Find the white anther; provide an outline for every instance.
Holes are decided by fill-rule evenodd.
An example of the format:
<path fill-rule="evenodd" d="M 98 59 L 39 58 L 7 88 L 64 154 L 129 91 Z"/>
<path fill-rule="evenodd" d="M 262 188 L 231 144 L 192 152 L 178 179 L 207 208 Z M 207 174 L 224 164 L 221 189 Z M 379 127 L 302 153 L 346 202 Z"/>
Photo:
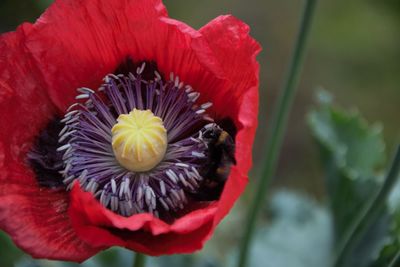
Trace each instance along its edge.
<path fill-rule="evenodd" d="M 179 178 L 182 184 L 186 187 L 190 186 L 189 185 L 185 179 L 183 175 L 184 174 L 179 174 Z"/>
<path fill-rule="evenodd" d="M 64 185 L 65 184 L 68 184 L 74 180 L 76 178 L 74 177 L 76 176 L 73 175 L 69 176 L 63 180 Z"/>
<path fill-rule="evenodd" d="M 165 183 L 163 180 L 160 180 L 160 189 L 163 196 L 167 195 L 166 194 L 166 190 Z"/>
<path fill-rule="evenodd" d="M 189 165 L 188 164 L 177 162 L 179 163 L 175 163 L 175 166 L 187 168 L 189 168 Z"/>
<path fill-rule="evenodd" d="M 109 194 L 107 194 L 106 190 L 102 190 L 104 191 L 102 192 L 100 197 L 100 201 L 102 204 L 103 205 L 106 207 L 107 207 L 109 203 L 111 198 Z"/>
<path fill-rule="evenodd" d="M 173 183 L 177 183 L 177 178 L 175 174 L 172 170 L 171 171 L 170 169 L 166 171 L 166 174 L 170 179 Z"/>
<path fill-rule="evenodd" d="M 131 179 L 127 178 L 126 177 L 124 187 L 124 191 L 127 197 L 128 195 L 130 199 L 130 180 Z"/>
<path fill-rule="evenodd" d="M 191 141 L 198 143 L 199 143 L 201 142 L 197 139 L 192 137 L 190 137 Z"/>
<path fill-rule="evenodd" d="M 213 104 L 210 102 L 208 102 L 203 104 L 202 103 L 201 108 L 206 109 L 210 108 Z"/>
<path fill-rule="evenodd" d="M 187 199 L 183 189 L 179 190 L 178 192 L 180 196 L 180 197 L 184 203 L 187 203 Z"/>
<path fill-rule="evenodd" d="M 142 198 L 143 198 L 143 189 L 140 185 L 137 190 L 136 198 L 136 202 L 140 203 Z"/>
<path fill-rule="evenodd" d="M 63 142 L 67 137 L 75 133 L 76 131 L 77 133 L 77 130 L 73 130 L 71 131 L 66 133 L 62 136 L 61 137 L 59 140 L 59 142 Z"/>
<path fill-rule="evenodd" d="M 62 146 L 58 148 L 57 147 L 57 151 L 62 151 L 67 149 L 71 147 L 71 144 L 67 144 Z"/>
<path fill-rule="evenodd" d="M 161 80 L 162 78 L 160 74 L 156 71 L 154 71 L 155 77 L 156 75 L 156 80 Z"/>
<path fill-rule="evenodd" d="M 79 110 L 73 110 L 69 112 L 64 115 L 64 117 L 70 117 L 70 116 L 75 114 L 79 112 Z"/>
<path fill-rule="evenodd" d="M 193 89 L 190 85 L 186 85 L 185 88 L 185 92 L 188 93 L 192 92 L 193 90 Z"/>
<path fill-rule="evenodd" d="M 73 118 L 69 117 L 69 120 L 65 121 L 66 124 L 71 124 L 71 123 L 76 121 L 80 119 L 79 118 L 77 114 L 76 116 L 72 117 Z"/>
<path fill-rule="evenodd" d="M 181 200 L 181 199 L 178 193 L 174 190 L 171 191 L 171 196 L 174 200 L 175 199 L 176 202 L 180 202 Z"/>
<path fill-rule="evenodd" d="M 214 119 L 207 115 L 204 115 L 203 118 L 205 121 L 214 122 Z"/>
<path fill-rule="evenodd" d="M 86 170 L 85 168 L 80 175 L 79 178 L 83 178 L 87 176 L 88 172 L 87 168 Z"/>
<path fill-rule="evenodd" d="M 107 76 L 112 78 L 116 80 L 120 80 L 120 78 L 116 75 L 112 73 L 108 74 Z"/>
<path fill-rule="evenodd" d="M 146 62 L 143 62 L 140 68 L 139 66 L 137 69 L 137 74 L 141 74 L 144 70 L 146 65 Z"/>
<path fill-rule="evenodd" d="M 92 94 L 96 92 L 91 89 L 86 87 L 80 87 L 82 88 L 78 88 L 77 91 L 81 93 L 90 93 Z"/>
<path fill-rule="evenodd" d="M 118 206 L 119 202 L 117 197 L 115 196 L 111 196 L 111 209 L 112 211 L 116 211 L 118 210 Z"/>
<path fill-rule="evenodd" d="M 93 190 L 90 192 L 95 193 L 96 192 L 99 186 L 99 184 L 95 181 L 93 184 L 91 189 Z"/>
<path fill-rule="evenodd" d="M 159 201 L 162 205 L 166 211 L 169 211 L 169 207 L 166 202 L 165 202 L 163 198 L 160 198 L 158 199 Z"/>
<path fill-rule="evenodd" d="M 70 125 L 66 125 L 66 127 L 65 125 L 61 131 L 60 130 L 59 136 L 61 136 L 68 130 L 69 126 Z"/>
<path fill-rule="evenodd" d="M 177 76 L 175 77 L 174 86 L 177 87 L 179 86 L 179 76 Z"/>
<path fill-rule="evenodd" d="M 67 112 L 79 105 L 79 103 L 75 103 L 73 104 L 67 108 Z"/>
<path fill-rule="evenodd" d="M 168 197 L 164 199 L 166 200 L 165 201 L 168 205 L 170 207 L 174 209 L 175 207 L 175 205 L 172 200 Z"/>
<path fill-rule="evenodd" d="M 71 153 L 73 149 L 73 147 L 68 148 L 66 151 L 65 151 L 63 156 L 62 159 L 64 161 L 66 161 L 71 155 Z"/>
<path fill-rule="evenodd" d="M 192 156 L 196 157 L 201 158 L 205 157 L 205 154 L 195 151 L 192 151 Z"/>
<path fill-rule="evenodd" d="M 95 183 L 94 179 L 91 179 L 86 186 L 86 191 L 91 192 L 92 192 L 91 189 L 93 185 L 94 181 Z"/>
<path fill-rule="evenodd" d="M 197 177 L 200 177 L 200 175 L 196 168 L 195 167 L 191 167 L 192 171 L 196 174 Z"/>
<path fill-rule="evenodd" d="M 71 116 L 66 116 L 59 122 L 64 123 L 68 122 L 67 121 L 71 119 Z"/>
<path fill-rule="evenodd" d="M 213 123 L 210 123 L 204 126 L 204 128 L 208 130 L 208 129 L 212 128 L 217 124 Z"/>
<path fill-rule="evenodd" d="M 152 190 L 148 185 L 145 190 L 145 201 L 148 207 L 152 207 Z"/>
<path fill-rule="evenodd" d="M 199 186 L 198 182 L 197 181 L 194 176 L 190 176 L 192 177 L 189 177 L 189 181 L 193 187 L 198 188 Z"/>
<path fill-rule="evenodd" d="M 66 165 L 66 166 L 64 170 L 64 173 L 67 174 L 68 174 L 68 173 L 72 166 L 73 165 L 69 163 L 67 164 Z"/>
<path fill-rule="evenodd" d="M 117 185 L 115 180 L 114 179 L 113 177 L 111 180 L 111 184 L 112 192 L 115 194 L 117 190 Z"/>
<path fill-rule="evenodd" d="M 124 192 L 125 186 L 125 180 L 121 182 L 119 190 L 119 195 L 118 193 L 119 198 L 122 198 Z"/>
<path fill-rule="evenodd" d="M 89 94 L 81 94 L 77 96 L 74 98 L 78 100 L 81 99 L 85 99 L 89 98 Z"/>
<path fill-rule="evenodd" d="M 129 75 L 129 78 L 133 81 L 137 80 L 136 79 L 135 75 L 133 73 L 129 72 L 128 77 Z"/>

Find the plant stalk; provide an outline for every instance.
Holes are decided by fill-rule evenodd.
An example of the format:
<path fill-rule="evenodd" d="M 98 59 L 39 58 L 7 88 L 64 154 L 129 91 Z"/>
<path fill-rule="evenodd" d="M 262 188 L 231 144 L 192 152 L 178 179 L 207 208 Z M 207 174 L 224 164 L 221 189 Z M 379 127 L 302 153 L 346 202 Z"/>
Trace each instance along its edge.
<path fill-rule="evenodd" d="M 298 85 L 301 71 L 305 57 L 307 40 L 309 35 L 317 0 L 306 0 L 298 34 L 293 53 L 286 78 L 276 105 L 274 111 L 270 126 L 268 130 L 268 139 L 264 151 L 266 151 L 264 165 L 261 174 L 261 178 L 257 186 L 257 190 L 249 208 L 248 218 L 240 250 L 238 267 L 244 267 L 246 266 L 251 243 L 255 228 L 257 218 L 264 203 L 266 193 L 276 169 L 277 161 L 286 129 L 288 118 Z"/>
<path fill-rule="evenodd" d="M 389 170 L 382 186 L 372 200 L 367 203 L 358 216 L 350 226 L 349 229 L 343 239 L 339 244 L 339 246 L 333 265 L 335 267 L 339 267 L 343 265 L 350 254 L 354 251 L 355 247 L 365 233 L 365 232 L 378 218 L 380 212 L 385 207 L 387 198 L 398 179 L 400 168 L 400 144 L 399 144 L 391 166 Z"/>
<path fill-rule="evenodd" d="M 390 262 L 388 266 L 386 267 L 394 267 L 399 266 L 400 262 L 400 250 L 399 253 L 398 251 Z"/>
<path fill-rule="evenodd" d="M 146 256 L 143 254 L 139 253 L 135 253 L 134 261 L 133 263 L 133 267 L 145 267 L 146 263 Z"/>

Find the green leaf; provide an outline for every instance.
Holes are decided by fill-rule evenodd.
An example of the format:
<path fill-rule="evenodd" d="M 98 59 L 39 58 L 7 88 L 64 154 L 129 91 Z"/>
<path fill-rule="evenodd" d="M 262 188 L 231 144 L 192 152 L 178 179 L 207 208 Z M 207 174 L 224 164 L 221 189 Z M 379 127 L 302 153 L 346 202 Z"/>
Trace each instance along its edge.
<path fill-rule="evenodd" d="M 330 101 L 321 101 L 319 107 L 309 113 L 308 120 L 312 133 L 319 146 L 326 175 L 326 184 L 334 219 L 336 240 L 342 240 L 349 226 L 355 219 L 362 208 L 372 195 L 376 193 L 381 184 L 382 176 L 382 167 L 386 160 L 384 143 L 382 133 L 382 128 L 379 124 L 369 125 L 363 117 L 356 111 L 345 111 L 333 106 L 330 100 L 325 96 L 329 93 L 323 92 L 323 99 Z M 346 266 L 356 267 L 361 266 L 366 266 L 375 258 L 384 243 L 388 233 L 389 219 L 388 212 L 383 210 L 379 220 L 371 227 L 360 241 L 348 260 Z"/>
<path fill-rule="evenodd" d="M 270 202 L 271 220 L 270 225 L 258 229 L 251 251 L 249 266 L 256 267 L 317 267 L 326 266 L 330 259 L 330 255 L 333 244 L 333 231 L 332 220 L 329 211 L 307 197 L 297 193 L 282 190 L 274 194 Z"/>
<path fill-rule="evenodd" d="M 382 134 L 382 127 L 377 124 L 369 126 L 365 119 L 356 111 L 344 111 L 336 108 L 326 103 L 322 103 L 319 109 L 315 110 L 310 113 L 308 118 L 312 131 L 313 135 L 323 149 L 326 160 L 331 161 L 348 177 L 352 179 L 365 179 L 374 178 L 378 169 L 385 163 L 385 146 Z"/>
<path fill-rule="evenodd" d="M 0 266 L 5 267 L 9 266 L 13 266 L 13 263 L 17 261 L 23 256 L 23 252 L 19 250 L 19 249 L 15 247 L 11 240 L 4 232 L 0 231 Z"/>
<path fill-rule="evenodd" d="M 390 234 L 385 241 L 386 241 L 379 254 L 379 256 L 371 266 L 376 267 L 385 266 L 389 266 L 389 263 L 394 259 L 396 255 L 400 250 L 400 182 L 398 182 L 389 197 L 388 202 L 388 208 L 389 212 L 392 216 L 392 221 L 390 225 Z"/>

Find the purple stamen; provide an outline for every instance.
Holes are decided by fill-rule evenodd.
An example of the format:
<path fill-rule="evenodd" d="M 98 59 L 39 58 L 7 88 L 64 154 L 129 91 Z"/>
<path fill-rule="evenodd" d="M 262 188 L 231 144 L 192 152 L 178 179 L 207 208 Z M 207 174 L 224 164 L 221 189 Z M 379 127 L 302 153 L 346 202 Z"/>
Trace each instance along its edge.
<path fill-rule="evenodd" d="M 92 192 L 102 205 L 123 216 L 128 216 L 139 213 L 148 212 L 158 216 L 168 211 L 177 211 L 184 208 L 188 201 L 188 194 L 196 193 L 204 179 L 199 171 L 207 165 L 209 152 L 208 144 L 201 136 L 208 130 L 205 125 L 209 123 L 209 117 L 205 110 L 213 105 L 209 102 L 199 105 L 195 103 L 200 94 L 196 92 L 189 86 L 185 86 L 179 78 L 171 73 L 171 81 L 164 82 L 159 73 L 155 71 L 155 78 L 149 81 L 141 78 L 145 65 L 137 68 L 137 74 L 121 75 L 110 74 L 106 76 L 104 84 L 96 92 L 88 88 L 78 88 L 79 95 L 75 98 L 80 102 L 72 105 L 62 121 L 65 125 L 60 134 L 58 151 L 63 154 L 63 168 L 60 172 L 64 178 L 64 182 L 69 189 L 75 180 L 79 180 L 81 186 L 85 191 Z M 119 115 L 128 113 L 134 109 L 145 110 L 149 109 L 157 116 L 161 118 L 167 131 L 168 147 L 163 160 L 154 168 L 145 172 L 136 172 L 130 171 L 121 166 L 115 158 L 112 146 L 112 129 Z"/>

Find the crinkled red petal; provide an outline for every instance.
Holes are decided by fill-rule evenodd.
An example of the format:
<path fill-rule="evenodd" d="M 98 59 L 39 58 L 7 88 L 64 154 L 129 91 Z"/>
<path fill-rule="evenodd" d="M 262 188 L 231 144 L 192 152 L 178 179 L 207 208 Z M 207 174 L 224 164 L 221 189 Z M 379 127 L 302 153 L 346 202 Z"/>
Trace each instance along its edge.
<path fill-rule="evenodd" d="M 76 94 L 75 89 L 82 86 L 96 88 L 107 73 L 113 72 L 126 57 L 130 57 L 137 61 L 145 60 L 156 62 L 160 71 L 167 75 L 173 71 L 184 82 L 191 85 L 202 94 L 201 100 L 214 102 L 212 111 L 216 118 L 230 117 L 234 122 L 238 131 L 236 138 L 236 154 L 237 164 L 233 168 L 220 200 L 204 208 L 193 211 L 169 225 L 147 214 L 135 215 L 129 218 L 119 216 L 102 207 L 89 193 L 85 193 L 75 186 L 72 192 L 68 213 L 79 240 L 75 252 L 82 248 L 84 244 L 79 237 L 93 247 L 79 255 L 73 253 L 59 257 L 79 260 L 89 256 L 98 248 L 119 245 L 153 255 L 158 255 L 183 252 L 191 252 L 201 247 L 211 234 L 215 226 L 227 213 L 243 190 L 247 182 L 247 173 L 251 165 L 251 151 L 257 120 L 258 94 L 258 65 L 255 59 L 260 47 L 248 34 L 248 26 L 230 16 L 217 18 L 198 32 L 181 22 L 167 18 L 165 9 L 160 0 L 111 1 L 99 0 L 59 0 L 33 25 L 24 34 L 24 40 L 20 40 L 42 76 L 43 88 L 47 88 L 48 95 L 61 113 L 72 103 Z M 6 230 L 12 234 L 22 247 L 32 249 L 27 244 L 33 240 L 22 241 L 9 225 Z M 49 251 L 31 251 L 35 256 L 56 257 L 50 246 Z M 37 133 L 40 126 L 36 127 L 26 139 L 19 137 L 15 141 L 18 147 L 24 141 L 31 142 L 32 134 Z M 65 211 L 57 206 L 57 210 L 49 209 L 48 219 L 63 213 Z M 9 159 L 11 152 L 11 142 L 3 145 L 5 158 Z M 44 123 L 46 114 L 53 114 L 44 109 L 37 125 Z M 32 233 L 49 237 L 39 229 L 33 228 Z M 5 92 L 22 88 L 4 85 Z M 0 222 L 6 225 L 7 218 L 2 216 Z M 61 245 L 65 240 L 55 239 L 55 243 Z M 20 161 L 26 149 L 18 153 Z M 49 225 L 43 224 L 46 229 L 51 233 Z M 12 77 L 25 73 L 18 71 Z M 26 201 L 33 197 L 27 193 Z M 35 216 L 31 210 L 28 215 Z M 33 179 L 31 174 L 25 177 Z M 0 211 L 7 208 L 0 206 Z M 63 244 L 70 249 L 70 244 Z M 9 137 L 0 140 L 8 141 Z M 66 217 L 64 223 L 70 221 Z"/>
<path fill-rule="evenodd" d="M 89 242 L 96 245 L 106 245 L 110 246 L 117 245 L 126 247 L 142 253 L 157 256 L 157 255 L 179 253 L 188 253 L 201 248 L 207 235 L 213 226 L 212 220 L 216 209 L 216 205 L 210 205 L 206 208 L 193 211 L 189 216 L 185 216 L 177 220 L 171 225 L 164 222 L 154 217 L 150 214 L 140 214 L 134 215 L 128 218 L 120 216 L 104 208 L 90 193 L 82 191 L 78 183 L 76 183 L 73 188 L 69 213 L 80 236 Z"/>
<path fill-rule="evenodd" d="M 67 215 L 67 208 L 70 196 L 64 191 L 58 191 L 39 187 L 34 174 L 26 164 L 26 154 L 31 146 L 34 139 L 55 113 L 55 109 L 46 93 L 42 74 L 35 64 L 25 46 L 26 36 L 31 33 L 31 25 L 26 24 L 19 28 L 17 32 L 7 34 L 0 36 L 0 49 L 5 52 L 0 54 L 0 194 L 0 228 L 8 233 L 17 245 L 35 257 L 81 261 L 98 252 L 100 248 L 94 248 L 81 240 L 76 234 Z"/>
<path fill-rule="evenodd" d="M 198 44 L 202 43 L 204 50 L 200 47 L 192 48 L 192 52 L 201 66 L 206 66 L 211 63 L 210 69 L 204 70 L 195 76 L 181 70 L 185 81 L 190 80 L 192 85 L 204 94 L 209 94 L 210 99 L 218 103 L 213 110 L 217 117 L 229 117 L 233 119 L 238 130 L 236 137 L 236 151 L 237 165 L 233 167 L 223 193 L 220 200 L 205 208 L 194 211 L 180 218 L 170 225 L 148 214 L 135 215 L 128 218 L 119 216 L 104 208 L 94 199 L 90 193 L 85 193 L 76 184 L 72 192 L 72 204 L 70 210 L 70 215 L 80 236 L 89 242 L 96 244 L 118 245 L 127 247 L 146 254 L 157 255 L 176 253 L 188 253 L 201 248 L 204 243 L 210 236 L 215 226 L 229 211 L 247 184 L 247 173 L 251 165 L 251 150 L 257 124 L 258 98 L 258 65 L 255 58 L 260 49 L 258 44 L 248 35 L 248 26 L 231 16 L 217 18 L 201 30 L 201 36 L 186 25 L 170 19 L 161 19 L 168 24 L 176 26 L 176 30 L 198 39 Z M 215 94 L 210 94 L 210 83 L 215 85 L 219 92 Z M 209 80 L 195 80 L 203 75 L 207 76 L 213 74 Z M 226 60 L 224 55 L 235 55 L 236 60 Z M 181 77 L 181 72 L 175 72 Z"/>
<path fill-rule="evenodd" d="M 252 164 L 252 147 L 257 126 L 257 120 L 259 96 L 258 97 L 259 75 L 259 65 L 256 60 L 257 55 L 261 49 L 259 45 L 249 34 L 249 26 L 231 15 L 218 17 L 209 23 L 200 30 L 201 34 L 206 38 L 215 56 L 223 69 L 225 77 L 227 80 L 224 87 L 218 88 L 219 94 L 215 96 L 213 101 L 217 116 L 222 117 L 228 116 L 233 119 L 238 131 L 235 140 L 236 147 L 235 156 L 237 163 L 232 169 L 229 178 L 219 201 L 214 224 L 217 224 L 229 211 L 237 199 L 243 191 L 248 180 L 248 172 Z"/>
<path fill-rule="evenodd" d="M 160 0 L 109 1 L 101 0 L 69 0 L 65 1 L 56 1 L 41 17 L 34 27 L 33 32 L 28 38 L 27 45 L 43 72 L 48 86 L 49 95 L 62 112 L 73 102 L 76 95 L 76 88 L 81 87 L 97 88 L 106 74 L 111 73 L 129 56 L 137 63 L 143 60 L 156 62 L 159 70 L 167 76 L 172 72 L 178 74 L 182 80 L 198 84 L 201 78 L 203 84 L 211 85 L 215 78 L 217 62 L 211 62 L 211 52 L 201 34 L 184 24 L 166 17 L 166 11 Z"/>

